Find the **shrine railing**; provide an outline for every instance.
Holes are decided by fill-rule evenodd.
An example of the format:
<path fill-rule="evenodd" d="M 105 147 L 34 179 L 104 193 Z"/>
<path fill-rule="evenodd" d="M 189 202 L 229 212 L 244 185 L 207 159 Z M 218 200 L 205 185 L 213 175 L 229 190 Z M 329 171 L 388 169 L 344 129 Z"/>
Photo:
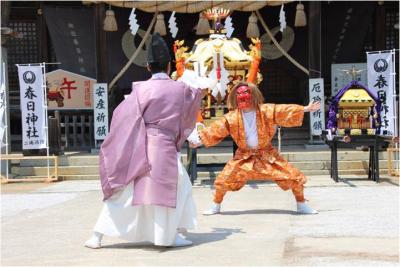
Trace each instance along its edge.
<path fill-rule="evenodd" d="M 65 151 L 76 150 L 89 150 L 95 146 L 94 135 L 94 124 L 93 111 L 61 111 L 55 112 L 54 116 L 58 119 L 60 128 L 61 146 L 63 146 Z"/>

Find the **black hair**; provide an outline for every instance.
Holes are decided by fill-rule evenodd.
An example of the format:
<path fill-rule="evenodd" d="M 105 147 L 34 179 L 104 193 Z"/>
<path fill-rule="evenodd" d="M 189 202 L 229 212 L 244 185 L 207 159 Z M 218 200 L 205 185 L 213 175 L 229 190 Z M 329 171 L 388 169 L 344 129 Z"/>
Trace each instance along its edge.
<path fill-rule="evenodd" d="M 168 70 L 168 63 L 170 62 L 163 63 L 155 62 L 153 63 L 148 63 L 148 64 L 150 68 L 150 72 L 153 74 L 161 72 L 165 72 L 165 74 Z"/>

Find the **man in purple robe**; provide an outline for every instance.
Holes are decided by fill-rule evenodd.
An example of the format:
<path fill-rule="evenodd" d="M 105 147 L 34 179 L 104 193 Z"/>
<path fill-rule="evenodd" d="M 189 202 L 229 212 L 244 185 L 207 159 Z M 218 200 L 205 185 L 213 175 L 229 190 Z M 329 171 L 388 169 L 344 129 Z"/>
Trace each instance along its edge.
<path fill-rule="evenodd" d="M 168 75 L 170 71 L 170 55 L 166 44 L 159 34 L 154 34 L 151 41 L 151 45 L 148 49 L 148 69 L 152 74 L 152 78 L 146 81 L 133 83 L 132 93 L 114 110 L 109 134 L 102 144 L 99 156 L 100 160 L 100 175 L 105 204 L 94 229 L 93 235 L 84 245 L 90 248 L 100 248 L 103 235 L 117 237 L 132 242 L 148 242 L 160 246 L 185 246 L 193 244 L 179 233 L 196 226 L 196 211 L 192 195 L 190 180 L 180 160 L 180 150 L 182 145 L 194 128 L 202 96 L 202 91 L 191 87 L 181 82 L 171 80 Z"/>

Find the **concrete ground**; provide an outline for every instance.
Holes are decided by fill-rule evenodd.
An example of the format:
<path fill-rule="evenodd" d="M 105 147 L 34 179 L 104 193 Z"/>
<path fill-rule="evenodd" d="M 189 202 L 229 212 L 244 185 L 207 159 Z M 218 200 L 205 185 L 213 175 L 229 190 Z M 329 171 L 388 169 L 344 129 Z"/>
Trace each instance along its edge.
<path fill-rule="evenodd" d="M 211 205 L 212 189 L 208 186 L 197 186 L 193 189 L 198 211 L 198 228 L 187 235 L 194 242 L 194 246 L 182 248 L 162 248 L 149 245 L 127 243 L 121 240 L 104 237 L 103 249 L 93 250 L 83 247 L 83 243 L 89 236 L 102 206 L 100 189 L 98 181 L 68 181 L 49 184 L 37 183 L 3 184 L 1 192 L 1 266 L 27 265 L 32 266 L 216 266 L 399 266 L 399 193 L 398 178 L 383 178 L 379 184 L 357 176 L 348 177 L 336 184 L 327 176 L 311 176 L 305 193 L 310 205 L 321 212 L 317 215 L 298 215 L 294 213 L 295 203 L 290 192 L 284 192 L 273 184 L 250 184 L 238 192 L 228 193 L 225 199 L 222 214 L 206 217 L 201 215 L 201 211 Z"/>

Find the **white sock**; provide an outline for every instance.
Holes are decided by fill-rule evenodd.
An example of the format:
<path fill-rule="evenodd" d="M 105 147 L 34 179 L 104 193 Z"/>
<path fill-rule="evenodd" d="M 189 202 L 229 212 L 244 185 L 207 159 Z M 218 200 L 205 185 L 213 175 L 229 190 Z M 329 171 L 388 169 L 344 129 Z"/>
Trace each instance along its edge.
<path fill-rule="evenodd" d="M 91 248 L 100 248 L 101 246 L 101 242 L 103 235 L 102 233 L 97 232 L 93 232 L 93 233 L 90 239 L 85 242 L 85 246 Z"/>
<path fill-rule="evenodd" d="M 220 213 L 221 204 L 213 203 L 212 207 L 209 209 L 203 212 L 203 215 L 212 215 Z"/>
<path fill-rule="evenodd" d="M 318 211 L 313 209 L 304 202 L 297 202 L 297 212 L 303 214 L 318 214 Z"/>
<path fill-rule="evenodd" d="M 188 246 L 193 244 L 193 242 L 189 240 L 188 240 L 181 236 L 182 235 L 178 233 L 177 235 L 176 233 L 176 236 L 174 246 L 177 247 Z"/>
<path fill-rule="evenodd" d="M 98 232 L 93 232 L 93 234 L 91 238 L 91 239 L 95 240 L 99 242 L 101 242 L 102 238 L 103 238 L 103 234 Z"/>

